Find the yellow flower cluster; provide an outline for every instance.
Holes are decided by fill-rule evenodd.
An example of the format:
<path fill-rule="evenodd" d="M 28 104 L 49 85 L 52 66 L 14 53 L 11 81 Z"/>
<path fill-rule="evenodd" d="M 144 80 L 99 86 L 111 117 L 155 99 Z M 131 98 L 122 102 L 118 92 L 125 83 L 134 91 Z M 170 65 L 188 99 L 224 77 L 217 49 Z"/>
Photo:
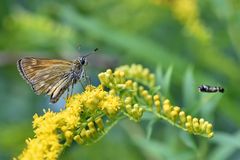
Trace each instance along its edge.
<path fill-rule="evenodd" d="M 100 136 L 102 132 L 101 132 L 104 128 L 104 124 L 102 119 L 101 117 L 97 117 L 95 121 L 91 120 L 85 124 L 88 124 L 79 131 L 81 132 L 79 132 L 75 135 L 73 139 L 77 142 L 77 143 L 82 144 L 86 143 L 87 145 L 87 142 L 95 139 L 99 137 L 97 136 Z"/>
<path fill-rule="evenodd" d="M 101 85 L 98 87 L 88 86 L 85 91 L 81 94 L 77 94 L 68 99 L 66 105 L 66 109 L 58 113 L 55 113 L 49 110 L 42 116 L 34 115 L 33 126 L 35 134 L 35 139 L 27 139 L 27 147 L 17 159 L 27 159 L 25 160 L 34 159 L 57 159 L 63 148 L 71 144 L 73 139 L 74 140 L 82 144 L 92 139 L 96 138 L 97 131 L 100 131 L 104 129 L 104 125 L 103 121 L 101 117 L 105 115 L 111 118 L 115 116 L 121 107 L 121 103 L 120 98 L 109 94 L 103 90 Z"/>
<path fill-rule="evenodd" d="M 34 115 L 33 127 L 35 134 L 35 138 L 27 140 L 27 147 L 17 159 L 48 159 L 53 160 L 57 158 L 63 149 L 71 144 L 73 140 L 81 144 L 90 144 L 96 142 L 103 136 L 122 118 L 127 116 L 130 120 L 138 121 L 140 120 L 144 112 L 151 112 L 159 118 L 161 118 L 169 122 L 175 126 L 194 134 L 209 137 L 213 137 L 212 124 L 202 119 L 192 118 L 192 116 L 186 114 L 177 106 L 173 107 L 168 99 L 164 99 L 162 106 L 161 101 L 160 93 L 152 93 L 147 87 L 151 89 L 151 86 L 155 84 L 154 76 L 148 69 L 144 68 L 140 65 L 118 67 L 114 72 L 109 69 L 105 72 L 100 73 L 98 76 L 101 83 L 98 87 L 91 86 L 87 86 L 82 94 L 75 94 L 68 98 L 64 110 L 62 110 L 58 113 L 55 113 L 49 110 L 42 116 Z M 149 82 L 151 83 L 145 87 L 141 84 Z M 105 87 L 108 91 L 104 91 Z"/>
<path fill-rule="evenodd" d="M 191 133 L 205 136 L 209 137 L 209 138 L 213 136 L 212 125 L 208 122 L 202 119 L 198 120 L 197 118 L 193 118 L 192 122 L 189 118 L 190 115 L 186 116 L 185 112 L 181 111 L 180 107 L 176 106 L 171 106 L 170 101 L 166 98 L 161 108 L 160 97 L 160 93 L 152 94 L 146 89 L 143 86 L 136 82 L 137 81 L 144 83 L 151 81 L 151 86 L 156 82 L 152 78 L 154 77 L 149 71 L 148 69 L 144 68 L 140 65 L 134 65 L 129 66 L 125 65 L 116 69 L 114 73 L 112 70 L 108 70 L 105 72 L 99 74 L 99 78 L 102 85 L 108 87 L 112 93 L 119 95 L 124 100 L 125 112 L 128 117 L 133 120 L 138 121 L 140 120 L 142 116 L 144 111 L 150 111 L 154 113 L 159 117 L 167 120 L 171 123 L 178 127 Z M 135 97 L 141 99 L 143 103 L 142 104 L 135 100 L 134 101 Z M 122 89 L 126 91 L 125 93 L 121 93 Z M 152 107 L 155 106 L 155 109 Z"/>
<path fill-rule="evenodd" d="M 144 110 L 142 107 L 140 107 L 138 103 L 134 103 L 134 105 L 131 97 L 126 97 L 125 102 L 124 100 L 125 104 L 126 113 L 129 115 L 130 119 L 137 121 L 139 121 L 143 114 Z"/>
<path fill-rule="evenodd" d="M 112 91 L 114 94 L 115 89 L 124 89 L 125 87 L 124 83 L 125 77 L 125 73 L 123 72 L 119 72 L 121 71 L 115 72 L 113 73 L 111 69 L 109 69 L 105 72 L 99 73 L 99 75 L 98 76 L 101 83 L 103 85 L 114 90 Z"/>
<path fill-rule="evenodd" d="M 187 31 L 194 37 L 202 42 L 209 42 L 210 38 L 211 40 L 211 35 L 207 29 L 201 21 L 199 17 L 199 14 L 197 0 L 175 0 L 171 1 L 165 1 L 161 2 L 164 4 L 168 3 L 174 14 L 177 19 L 185 25 Z"/>
<path fill-rule="evenodd" d="M 126 65 L 116 68 L 116 71 L 120 71 L 124 72 L 127 78 L 134 79 L 137 81 L 142 83 L 147 86 L 153 87 L 155 84 L 155 75 L 151 73 L 150 72 L 148 68 L 145 68 L 141 65 L 133 64 L 130 66 Z"/>
<path fill-rule="evenodd" d="M 207 121 L 206 122 L 203 118 L 199 119 L 195 117 L 193 119 L 191 115 L 185 115 L 187 114 L 183 111 L 181 111 L 180 107 L 171 105 L 169 100 L 167 98 L 163 103 L 162 110 L 162 114 L 173 123 L 176 125 L 180 125 L 182 129 L 183 129 L 191 133 L 201 135 L 205 135 L 209 138 L 211 138 L 213 135 L 214 134 L 212 130 L 212 124 Z M 158 106 L 160 102 L 158 98 L 155 98 L 155 104 L 157 108 L 159 108 Z M 160 109 L 158 112 L 159 114 L 161 111 Z"/>
<path fill-rule="evenodd" d="M 109 93 L 103 90 L 103 88 L 101 85 L 96 88 L 92 86 L 87 86 L 83 94 L 78 94 L 74 95 L 67 101 L 66 108 L 67 108 L 70 106 L 81 106 L 81 109 L 86 113 L 91 115 L 93 113 L 100 111 L 104 112 L 106 115 L 110 117 L 113 116 L 120 110 L 121 104 L 120 98 Z"/>
<path fill-rule="evenodd" d="M 80 119 L 81 124 L 80 127 L 77 132 L 75 132 L 74 140 L 81 144 L 87 143 L 91 141 L 93 139 L 97 139 L 99 135 L 100 136 L 101 136 L 101 132 L 104 128 L 104 123 L 102 117 L 106 115 L 109 119 L 116 117 L 116 115 L 121 109 L 122 104 L 120 98 L 109 93 L 103 90 L 102 84 L 101 86 L 100 84 L 97 88 L 92 86 L 87 86 L 82 94 L 78 94 L 71 96 L 67 102 L 66 107 L 67 109 L 75 106 L 79 106 L 81 108 Z"/>
<path fill-rule="evenodd" d="M 148 90 L 145 90 L 143 86 L 139 86 L 139 92 L 140 96 L 144 99 L 147 104 L 148 107 L 152 108 L 153 101 L 153 97 L 149 92 Z"/>
<path fill-rule="evenodd" d="M 209 138 L 213 136 L 212 125 L 208 122 L 203 120 L 202 117 L 199 121 L 197 118 L 190 119 L 190 115 L 186 116 L 185 112 L 181 111 L 180 107 L 176 106 L 171 106 L 168 99 L 164 100 L 163 104 L 161 107 L 160 98 L 160 93 L 155 94 L 151 94 L 148 90 L 138 83 L 139 82 L 143 84 L 151 81 L 150 86 L 155 84 L 154 76 L 148 69 L 144 68 L 140 65 L 130 65 L 132 66 L 125 65 L 118 68 L 113 72 L 112 70 L 108 70 L 99 74 L 99 78 L 102 85 L 108 87 L 110 90 L 110 92 L 120 96 L 123 99 L 125 108 L 125 114 L 131 119 L 136 121 L 140 120 L 142 116 L 144 111 L 149 111 L 155 113 L 157 116 L 166 120 L 178 127 L 191 133 L 209 137 Z M 135 99 L 141 99 L 141 103 Z M 124 90 L 126 91 L 123 94 L 122 91 Z M 152 107 L 155 106 L 155 109 Z"/>
<path fill-rule="evenodd" d="M 33 126 L 35 134 L 35 138 L 26 140 L 27 146 L 27 147 L 18 158 L 19 159 L 25 160 L 34 159 L 47 159 L 52 160 L 57 159 L 63 148 L 63 144 L 60 143 L 60 140 L 64 140 L 59 137 L 59 133 L 63 134 L 65 137 L 66 144 L 70 144 L 72 140 L 72 136 L 75 129 L 79 124 L 79 120 L 80 118 L 79 114 L 80 112 L 80 108 L 76 106 L 72 108 L 64 110 L 64 111 L 57 113 L 55 113 L 49 110 L 42 116 L 39 117 L 37 114 L 34 115 Z"/>
<path fill-rule="evenodd" d="M 120 96 L 123 101 L 124 101 L 125 109 L 125 114 L 132 120 L 139 121 L 143 114 L 144 110 L 144 109 L 138 102 L 130 100 L 134 97 L 138 96 L 139 88 L 144 88 L 138 84 L 138 83 L 132 80 L 128 79 L 129 78 L 133 77 L 135 81 L 135 78 L 140 79 L 138 78 L 143 77 L 145 78 L 140 81 L 145 82 L 151 79 L 150 77 L 154 77 L 148 71 L 144 73 L 140 71 L 147 70 L 140 65 L 133 65 L 130 67 L 126 65 L 127 66 L 120 67 L 113 72 L 110 69 L 105 72 L 103 72 L 98 75 L 100 81 L 102 85 L 109 88 L 110 89 L 110 93 Z M 150 95 L 145 97 L 148 100 L 152 98 Z M 134 68 L 139 68 L 134 73 Z M 125 70 L 129 70 L 130 71 L 126 74 Z M 146 93 L 145 95 L 144 93 L 143 98 L 144 100 Z M 153 79 L 151 83 L 154 83 Z M 148 102 L 150 101 L 146 101 L 146 103 Z M 121 91 L 126 91 L 124 92 Z"/>

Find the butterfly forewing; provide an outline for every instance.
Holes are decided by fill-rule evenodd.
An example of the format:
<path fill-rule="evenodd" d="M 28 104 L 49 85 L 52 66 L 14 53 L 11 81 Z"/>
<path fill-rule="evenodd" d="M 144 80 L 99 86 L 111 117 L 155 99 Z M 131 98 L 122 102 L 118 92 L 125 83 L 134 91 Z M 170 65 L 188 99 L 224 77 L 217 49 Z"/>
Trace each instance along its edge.
<path fill-rule="evenodd" d="M 71 61 L 62 60 L 48 59 L 37 58 L 27 57 L 29 58 L 24 58 L 19 60 L 17 64 L 19 70 L 24 79 L 29 83 L 36 94 L 47 94 L 51 96 L 50 101 L 51 99 L 51 102 L 55 103 L 64 92 L 72 83 L 71 71 L 73 62 Z"/>

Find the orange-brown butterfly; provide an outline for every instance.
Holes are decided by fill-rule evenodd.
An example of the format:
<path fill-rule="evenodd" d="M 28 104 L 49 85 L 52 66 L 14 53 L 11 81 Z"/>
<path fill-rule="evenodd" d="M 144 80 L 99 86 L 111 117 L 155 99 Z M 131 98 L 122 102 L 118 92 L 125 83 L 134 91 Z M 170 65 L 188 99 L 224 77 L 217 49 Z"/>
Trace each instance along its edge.
<path fill-rule="evenodd" d="M 22 76 L 30 85 L 34 91 L 37 95 L 46 94 L 50 96 L 50 102 L 56 103 L 62 95 L 71 85 L 73 90 L 73 85 L 84 78 L 87 78 L 85 70 L 85 66 L 88 64 L 87 59 L 88 55 L 78 57 L 77 59 L 73 61 L 53 59 L 40 58 L 36 58 L 30 57 L 23 58 L 17 61 L 17 66 L 19 71 Z"/>

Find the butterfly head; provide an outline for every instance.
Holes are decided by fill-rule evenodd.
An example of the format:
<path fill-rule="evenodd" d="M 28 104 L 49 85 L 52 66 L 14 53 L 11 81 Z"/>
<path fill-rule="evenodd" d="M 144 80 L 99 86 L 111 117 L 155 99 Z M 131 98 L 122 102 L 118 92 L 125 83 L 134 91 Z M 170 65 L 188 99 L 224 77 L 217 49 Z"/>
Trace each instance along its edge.
<path fill-rule="evenodd" d="M 202 85 L 198 87 L 199 91 L 199 92 L 203 92 L 207 91 L 209 87 L 205 85 Z"/>
<path fill-rule="evenodd" d="M 95 54 L 98 49 L 97 47 L 94 51 L 94 52 L 88 54 L 84 56 L 80 56 L 78 59 L 79 63 L 83 66 L 86 66 L 88 64 L 87 57 L 93 54 Z"/>

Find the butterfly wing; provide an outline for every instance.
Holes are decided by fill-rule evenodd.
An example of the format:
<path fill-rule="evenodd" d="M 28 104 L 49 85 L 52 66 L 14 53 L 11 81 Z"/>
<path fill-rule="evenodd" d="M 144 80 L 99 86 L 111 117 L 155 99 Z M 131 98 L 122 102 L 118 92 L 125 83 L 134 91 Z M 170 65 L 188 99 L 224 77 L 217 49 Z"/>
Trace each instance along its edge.
<path fill-rule="evenodd" d="M 36 58 L 28 57 L 26 58 L 20 59 L 17 63 L 18 69 L 22 76 L 30 85 L 34 91 L 37 95 L 44 94 L 50 95 L 51 97 L 50 98 L 51 102 L 55 103 L 64 92 L 72 83 L 72 78 L 71 74 L 72 62 L 70 61 L 62 60 L 48 59 Z"/>

